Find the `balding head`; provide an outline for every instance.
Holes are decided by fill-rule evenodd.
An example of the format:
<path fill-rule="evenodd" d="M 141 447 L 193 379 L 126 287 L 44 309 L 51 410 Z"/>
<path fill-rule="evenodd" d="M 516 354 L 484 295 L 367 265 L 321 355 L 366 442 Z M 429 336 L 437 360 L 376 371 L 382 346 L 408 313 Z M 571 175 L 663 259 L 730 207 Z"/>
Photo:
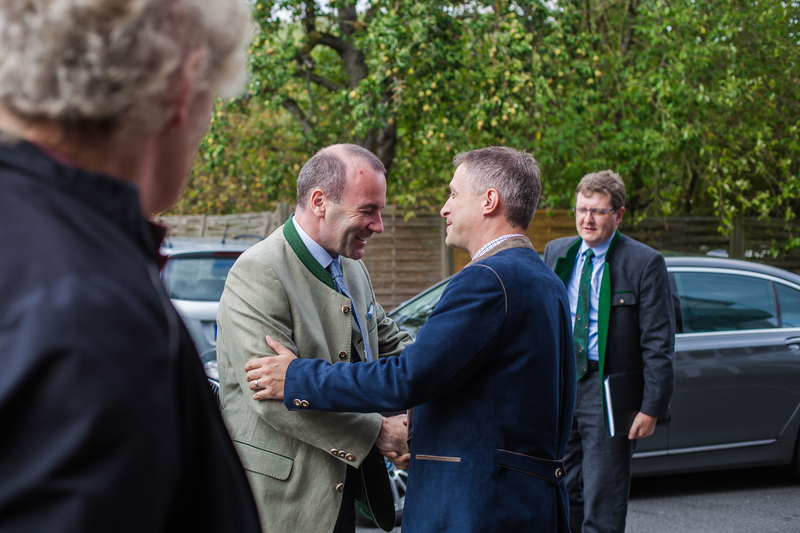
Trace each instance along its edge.
<path fill-rule="evenodd" d="M 382 162 L 368 150 L 359 146 L 351 144 L 337 144 L 322 149 L 309 160 L 300 171 L 297 182 L 297 209 L 304 209 L 308 202 L 312 191 L 317 188 L 321 189 L 331 201 L 336 203 L 340 202 L 346 186 L 347 170 L 357 161 L 365 163 L 375 171 L 385 175 L 386 169 Z"/>

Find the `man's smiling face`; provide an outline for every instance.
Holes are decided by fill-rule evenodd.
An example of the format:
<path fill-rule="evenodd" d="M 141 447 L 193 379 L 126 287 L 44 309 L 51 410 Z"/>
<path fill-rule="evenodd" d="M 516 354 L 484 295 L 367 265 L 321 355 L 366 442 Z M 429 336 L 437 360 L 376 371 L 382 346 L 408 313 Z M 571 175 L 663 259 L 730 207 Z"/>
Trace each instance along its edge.
<path fill-rule="evenodd" d="M 473 254 L 477 251 L 478 230 L 483 219 L 482 210 L 485 194 L 475 194 L 472 187 L 466 178 L 466 166 L 462 163 L 456 170 L 449 186 L 450 192 L 449 197 L 440 212 L 441 216 L 445 217 L 447 222 L 446 231 L 446 244 L 451 247 L 461 249 Z"/>
<path fill-rule="evenodd" d="M 333 258 L 339 255 L 353 259 L 363 259 L 366 242 L 374 233 L 382 233 L 383 227 L 380 211 L 385 205 L 386 183 L 384 175 L 366 163 L 356 159 L 347 161 L 347 170 L 344 190 L 338 203 L 326 200 L 325 222 L 320 232 L 320 244 Z"/>

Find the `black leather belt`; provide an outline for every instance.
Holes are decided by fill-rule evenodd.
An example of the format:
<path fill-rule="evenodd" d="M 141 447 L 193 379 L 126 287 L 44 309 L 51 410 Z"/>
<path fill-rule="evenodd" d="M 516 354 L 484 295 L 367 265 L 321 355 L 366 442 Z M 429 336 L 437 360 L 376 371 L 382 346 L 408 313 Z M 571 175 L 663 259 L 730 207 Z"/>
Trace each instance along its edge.
<path fill-rule="evenodd" d="M 587 372 L 599 371 L 599 361 L 592 360 L 588 360 L 587 363 L 588 364 L 587 368 Z"/>

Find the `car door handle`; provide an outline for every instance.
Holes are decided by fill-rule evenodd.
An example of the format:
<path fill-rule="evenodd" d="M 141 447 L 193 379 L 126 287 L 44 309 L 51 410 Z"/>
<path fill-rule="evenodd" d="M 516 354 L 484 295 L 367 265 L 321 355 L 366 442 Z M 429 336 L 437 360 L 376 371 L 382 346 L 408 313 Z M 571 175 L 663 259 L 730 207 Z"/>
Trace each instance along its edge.
<path fill-rule="evenodd" d="M 790 350 L 800 350 L 800 337 L 790 337 L 785 340 L 785 343 Z"/>

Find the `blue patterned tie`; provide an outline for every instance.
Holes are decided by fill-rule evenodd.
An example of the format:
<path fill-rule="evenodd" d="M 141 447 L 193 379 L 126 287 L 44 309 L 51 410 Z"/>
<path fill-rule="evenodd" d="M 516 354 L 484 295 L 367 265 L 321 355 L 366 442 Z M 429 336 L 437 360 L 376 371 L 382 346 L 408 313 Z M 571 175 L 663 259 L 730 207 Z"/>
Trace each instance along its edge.
<path fill-rule="evenodd" d="M 364 344 L 364 350 L 368 361 L 373 361 L 367 335 L 355 305 L 345 283 L 340 264 L 340 258 L 338 257 L 333 260 L 329 266 L 329 270 L 340 293 L 350 298 L 352 311 L 362 336 Z"/>
<path fill-rule="evenodd" d="M 586 373 L 588 369 L 588 336 L 589 332 L 591 280 L 593 267 L 593 261 L 594 253 L 592 249 L 588 249 L 585 254 L 584 264 L 581 273 L 579 288 L 579 295 L 576 310 L 576 317 L 573 335 L 575 349 L 577 372 L 577 379 L 580 380 Z"/>

